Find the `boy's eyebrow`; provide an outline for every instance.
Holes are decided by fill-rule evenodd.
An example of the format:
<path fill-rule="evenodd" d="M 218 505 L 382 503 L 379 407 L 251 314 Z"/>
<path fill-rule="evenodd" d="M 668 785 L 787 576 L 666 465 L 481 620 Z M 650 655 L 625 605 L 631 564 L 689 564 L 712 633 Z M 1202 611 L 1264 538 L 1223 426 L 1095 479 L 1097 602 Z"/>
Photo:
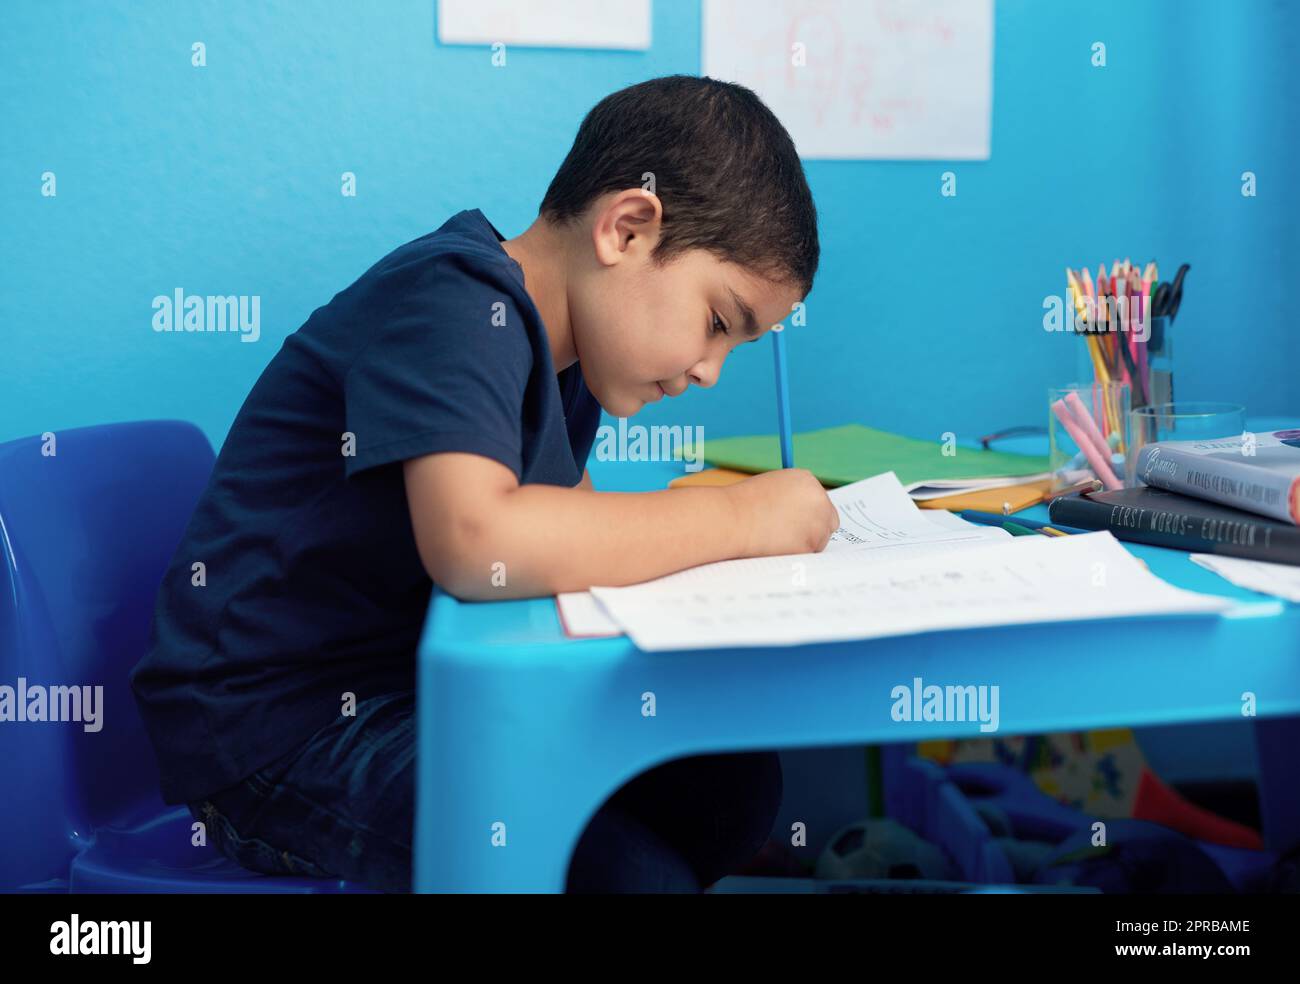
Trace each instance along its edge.
<path fill-rule="evenodd" d="M 753 311 L 739 295 L 732 288 L 727 287 L 739 316 L 738 321 L 742 323 L 745 336 L 751 341 L 756 340 L 761 333 L 756 317 Z"/>

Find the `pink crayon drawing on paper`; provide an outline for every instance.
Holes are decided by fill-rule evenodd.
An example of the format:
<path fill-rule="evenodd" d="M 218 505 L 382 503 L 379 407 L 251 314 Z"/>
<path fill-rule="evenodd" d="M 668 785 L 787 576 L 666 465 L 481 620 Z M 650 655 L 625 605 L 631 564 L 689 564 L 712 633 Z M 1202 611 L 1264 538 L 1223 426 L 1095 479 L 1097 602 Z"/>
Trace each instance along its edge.
<path fill-rule="evenodd" d="M 786 124 L 804 158 L 986 159 L 990 153 L 993 21 L 992 0 L 773 0 L 759 5 L 737 0 L 703 0 L 704 74 L 750 86 Z"/>

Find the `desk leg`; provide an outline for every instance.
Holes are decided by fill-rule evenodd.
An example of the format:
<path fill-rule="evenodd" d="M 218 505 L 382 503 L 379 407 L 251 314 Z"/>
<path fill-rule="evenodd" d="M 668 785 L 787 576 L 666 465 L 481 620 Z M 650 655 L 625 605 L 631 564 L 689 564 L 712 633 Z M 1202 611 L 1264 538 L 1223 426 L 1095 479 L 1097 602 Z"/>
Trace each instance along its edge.
<path fill-rule="evenodd" d="M 416 892 L 513 892 L 558 893 L 564 891 L 569 859 L 587 823 L 607 797 L 628 777 L 616 763 L 632 756 L 620 755 L 615 743 L 592 742 L 584 729 L 556 727 L 555 704 L 537 697 L 546 690 L 530 668 L 518 668 L 504 686 L 502 672 L 476 671 L 450 660 L 434 667 L 420 685 L 413 885 Z M 557 687 L 551 672 L 551 693 Z"/>
<path fill-rule="evenodd" d="M 603 797 L 590 792 L 583 796 L 576 788 L 557 788 L 543 758 L 517 754 L 500 758 L 484 756 L 467 769 L 438 755 L 439 762 L 422 769 L 417 789 L 414 872 L 415 892 L 498 892 L 563 893 L 569 860 L 580 836 Z M 454 795 L 437 795 L 434 790 L 460 790 Z M 537 775 L 547 775 L 546 782 L 535 782 Z"/>

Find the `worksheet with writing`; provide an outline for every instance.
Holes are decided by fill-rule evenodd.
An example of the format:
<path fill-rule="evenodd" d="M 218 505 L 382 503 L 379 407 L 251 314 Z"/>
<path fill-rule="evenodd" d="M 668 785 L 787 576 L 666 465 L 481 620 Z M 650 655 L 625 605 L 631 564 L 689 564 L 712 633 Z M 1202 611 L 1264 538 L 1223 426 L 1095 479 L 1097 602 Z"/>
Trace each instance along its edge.
<path fill-rule="evenodd" d="M 916 507 L 892 471 L 831 490 L 828 495 L 840 514 L 840 525 L 822 553 L 785 555 L 731 560 L 695 567 L 645 583 L 660 589 L 721 583 L 748 576 L 809 582 L 809 578 L 827 577 L 834 570 L 903 559 L 940 551 L 962 549 L 1010 539 L 1010 534 L 999 528 L 975 525 L 943 511 L 922 511 Z M 557 601 L 561 620 L 567 634 L 574 637 L 610 636 L 623 633 L 590 591 L 559 594 Z"/>
<path fill-rule="evenodd" d="M 643 651 L 784 645 L 878 638 L 949 629 L 1142 615 L 1212 613 L 1232 607 L 1227 599 L 1184 591 L 1156 578 L 1107 531 L 1067 537 L 1021 537 L 1010 541 L 899 559 L 897 563 L 843 564 L 840 554 L 808 555 L 803 578 L 793 577 L 789 568 L 665 585 L 660 581 L 624 588 L 592 588 L 603 609 Z"/>

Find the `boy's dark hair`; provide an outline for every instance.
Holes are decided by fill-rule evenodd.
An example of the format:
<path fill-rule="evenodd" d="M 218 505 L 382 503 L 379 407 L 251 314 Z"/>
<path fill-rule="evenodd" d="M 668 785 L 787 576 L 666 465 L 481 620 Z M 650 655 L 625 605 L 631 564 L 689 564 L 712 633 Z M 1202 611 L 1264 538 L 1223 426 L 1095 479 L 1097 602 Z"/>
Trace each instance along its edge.
<path fill-rule="evenodd" d="M 663 206 L 661 237 L 653 255 L 660 264 L 687 250 L 702 249 L 763 276 L 800 287 L 802 297 L 810 291 L 819 260 L 816 210 L 792 139 L 776 117 L 749 88 L 704 77 L 674 75 L 639 83 L 606 96 L 584 118 L 569 152 L 547 190 L 539 210 L 545 219 L 562 224 L 580 215 L 599 194 L 644 186 L 646 172 L 654 175 L 654 189 Z"/>

